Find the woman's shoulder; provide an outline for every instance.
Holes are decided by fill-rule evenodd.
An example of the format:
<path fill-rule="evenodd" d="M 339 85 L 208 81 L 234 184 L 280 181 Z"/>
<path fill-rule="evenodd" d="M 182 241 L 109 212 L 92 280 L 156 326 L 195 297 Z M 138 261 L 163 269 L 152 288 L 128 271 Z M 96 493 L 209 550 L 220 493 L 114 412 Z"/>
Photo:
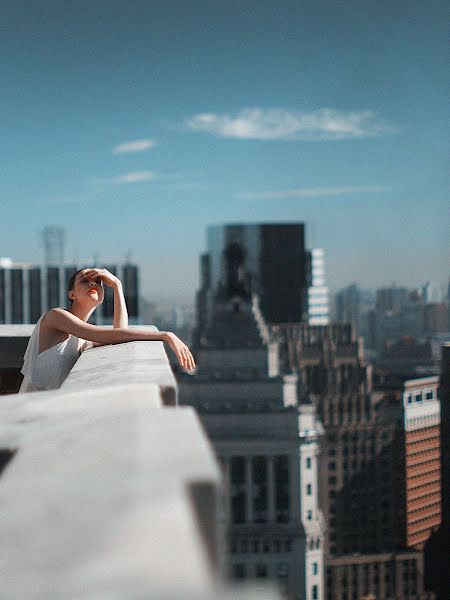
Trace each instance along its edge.
<path fill-rule="evenodd" d="M 52 327 L 50 322 L 56 317 L 60 315 L 67 316 L 65 315 L 71 314 L 67 309 L 60 307 L 51 308 L 44 313 L 43 314 L 40 319 L 45 328 L 47 326 Z"/>
<path fill-rule="evenodd" d="M 47 318 L 47 320 L 49 316 L 55 313 L 59 314 L 64 313 L 62 314 L 66 314 L 69 312 L 68 309 L 61 307 L 55 307 L 51 308 L 44 313 L 43 314 L 41 318 Z"/>

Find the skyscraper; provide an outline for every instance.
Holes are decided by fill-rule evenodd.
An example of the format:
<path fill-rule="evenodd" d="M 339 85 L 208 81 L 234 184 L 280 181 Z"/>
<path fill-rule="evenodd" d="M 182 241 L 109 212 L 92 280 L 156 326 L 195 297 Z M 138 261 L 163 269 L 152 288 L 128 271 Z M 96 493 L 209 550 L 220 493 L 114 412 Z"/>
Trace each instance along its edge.
<path fill-rule="evenodd" d="M 377 598 L 424 598 L 423 561 L 422 547 L 432 528 L 439 523 L 439 452 L 437 434 L 439 407 L 436 394 L 437 378 L 408 381 L 395 390 L 372 390 L 371 369 L 364 364 L 362 340 L 357 340 L 350 324 L 334 324 L 323 327 L 312 327 L 307 324 L 282 324 L 271 327 L 281 353 L 279 361 L 281 372 L 298 374 L 302 394 L 312 399 L 325 429 L 321 459 L 322 504 L 327 523 L 326 548 L 326 600 L 345 600 L 371 593 Z M 399 574 L 403 583 L 398 582 Z"/>
<path fill-rule="evenodd" d="M 305 400 L 300 404 L 296 377 L 280 377 L 271 359 L 274 348 L 267 334 L 268 329 L 255 298 L 250 295 L 247 286 L 249 278 L 239 261 L 243 255 L 242 248 L 232 245 L 227 247 L 224 266 L 225 279 L 209 307 L 211 318 L 205 321 L 200 318 L 199 344 L 196 351 L 197 373 L 193 376 L 180 376 L 180 402 L 196 407 L 222 466 L 226 493 L 225 504 L 229 550 L 229 572 L 231 577 L 238 580 L 257 578 L 277 580 L 289 600 L 307 599 L 323 600 L 323 521 L 319 505 L 318 457 L 322 428 L 311 403 Z M 203 258 L 202 284 L 209 276 L 208 259 Z M 198 296 L 198 305 L 206 296 Z"/>
<path fill-rule="evenodd" d="M 205 301 L 206 297 L 214 298 L 227 293 L 230 297 L 236 294 L 258 294 L 260 301 L 260 307 L 265 319 L 270 323 L 291 322 L 299 322 L 305 317 L 307 310 L 307 294 L 306 259 L 304 240 L 304 225 L 300 222 L 286 224 L 255 224 L 210 226 L 207 230 L 207 258 L 202 258 L 202 289 L 200 294 L 205 307 L 211 306 L 211 301 Z"/>
<path fill-rule="evenodd" d="M 337 322 L 342 323 L 350 323 L 358 335 L 360 334 L 361 320 L 361 291 L 356 284 L 351 284 L 337 293 L 335 297 L 336 317 Z"/>
<path fill-rule="evenodd" d="M 324 250 L 320 248 L 316 248 L 308 252 L 309 260 L 309 271 L 308 302 L 308 323 L 311 325 L 325 325 L 329 324 L 329 299 L 328 288 L 325 281 L 325 269 Z"/>
<path fill-rule="evenodd" d="M 44 312 L 50 308 L 68 305 L 67 285 L 72 274 L 77 271 L 78 267 L 74 265 L 54 266 L 42 267 L 27 263 L 14 263 L 9 259 L 1 258 L 0 263 L 0 324 L 12 324 L 35 323 Z M 122 281 L 131 325 L 139 322 L 140 315 L 139 308 L 139 273 L 137 265 L 127 264 L 122 267 L 108 266 L 108 270 L 117 275 Z M 105 285 L 105 301 L 94 314 L 96 324 L 112 324 L 113 316 L 113 290 Z"/>

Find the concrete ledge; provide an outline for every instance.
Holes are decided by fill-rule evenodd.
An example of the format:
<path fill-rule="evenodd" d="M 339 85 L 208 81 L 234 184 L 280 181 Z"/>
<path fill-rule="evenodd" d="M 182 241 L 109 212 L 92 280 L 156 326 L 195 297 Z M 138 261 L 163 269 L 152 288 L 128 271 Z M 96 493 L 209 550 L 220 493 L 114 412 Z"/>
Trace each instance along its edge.
<path fill-rule="evenodd" d="M 0 478 L 0 571 L 2 578 L 1 598 L 95 598 L 97 593 L 109 590 L 116 598 L 139 597 L 138 591 L 154 592 L 154 598 L 176 598 L 180 584 L 195 595 L 214 580 L 210 562 L 217 563 L 217 531 L 201 532 L 194 516 L 201 510 L 193 510 L 192 489 L 199 485 L 207 489 L 209 500 L 217 505 L 220 480 L 219 471 L 197 418 L 192 409 L 166 410 L 157 408 L 157 385 L 153 389 L 154 405 L 139 393 L 103 392 L 58 395 L 52 392 L 22 395 L 25 400 L 19 403 L 7 396 L 1 406 L 0 447 L 17 451 Z M 208 558 L 208 552 L 212 547 L 213 559 Z M 205 535 L 209 542 L 209 550 L 205 546 Z"/>
<path fill-rule="evenodd" d="M 168 408 L 164 405 L 176 403 L 176 385 L 161 342 L 135 342 L 97 348 L 84 352 L 60 390 L 3 396 L 0 405 L 0 600 L 145 600 L 273 600 L 280 597 L 275 589 L 226 588 L 220 575 L 223 571 L 222 490 L 220 471 L 211 446 L 192 407 Z M 169 389 L 173 401 L 168 401 L 164 389 Z"/>
<path fill-rule="evenodd" d="M 103 346 L 87 350 L 83 352 L 60 389 L 67 391 L 108 387 L 113 389 L 126 385 L 127 391 L 137 385 L 142 393 L 142 386 L 158 384 L 160 390 L 161 402 L 166 405 L 177 405 L 177 386 L 175 378 L 170 367 L 163 343 L 158 341 L 141 342 L 143 341 Z"/>

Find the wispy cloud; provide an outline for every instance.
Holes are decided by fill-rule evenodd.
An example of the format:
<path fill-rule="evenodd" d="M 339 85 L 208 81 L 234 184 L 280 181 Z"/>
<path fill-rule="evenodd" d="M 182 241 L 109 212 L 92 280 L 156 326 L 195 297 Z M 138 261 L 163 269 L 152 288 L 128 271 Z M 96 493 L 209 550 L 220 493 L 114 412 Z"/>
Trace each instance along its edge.
<path fill-rule="evenodd" d="M 278 109 L 246 108 L 235 114 L 200 113 L 184 121 L 184 127 L 192 131 L 209 133 L 220 137 L 242 139 L 267 140 L 304 140 L 308 141 L 325 140 L 357 139 L 394 131 L 393 129 L 378 118 L 375 112 L 370 110 L 356 111 L 346 111 L 324 108 L 309 112 L 293 111 Z"/>
<path fill-rule="evenodd" d="M 122 143 L 114 147 L 112 152 L 116 155 L 119 154 L 131 153 L 140 152 L 147 150 L 157 145 L 157 141 L 152 139 L 139 139 Z"/>
<path fill-rule="evenodd" d="M 109 182 L 113 184 L 125 184 L 152 181 L 156 178 L 156 173 L 152 171 L 139 171 L 137 172 L 132 172 L 116 176 L 111 178 Z"/>
<path fill-rule="evenodd" d="M 256 192 L 240 193 L 235 196 L 241 199 L 278 199 L 301 198 L 311 198 L 327 196 L 339 196 L 351 194 L 384 193 L 390 191 L 391 188 L 384 186 L 343 186 L 341 187 L 326 187 L 304 188 L 298 188 L 276 191 Z"/>
<path fill-rule="evenodd" d="M 107 185 L 118 185 L 135 183 L 146 182 L 155 180 L 158 176 L 156 172 L 148 170 L 143 171 L 131 172 L 105 178 L 92 178 L 87 182 L 98 191 L 103 191 Z"/>

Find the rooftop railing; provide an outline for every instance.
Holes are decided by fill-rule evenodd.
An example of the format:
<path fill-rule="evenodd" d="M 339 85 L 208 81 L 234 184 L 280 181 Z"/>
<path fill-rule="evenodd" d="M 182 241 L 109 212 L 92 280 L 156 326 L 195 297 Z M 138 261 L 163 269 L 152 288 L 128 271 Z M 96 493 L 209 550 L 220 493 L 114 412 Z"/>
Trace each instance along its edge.
<path fill-rule="evenodd" d="M 221 504 L 222 492 L 220 471 L 211 446 L 193 409 L 177 406 L 177 387 L 162 342 L 133 342 L 96 348 L 84 352 L 59 390 L 0 397 L 0 574 L 2 598 L 26 600 L 125 600 L 129 599 L 162 600 L 273 600 L 280 597 L 274 588 L 232 587 L 225 583 L 224 526 Z"/>

